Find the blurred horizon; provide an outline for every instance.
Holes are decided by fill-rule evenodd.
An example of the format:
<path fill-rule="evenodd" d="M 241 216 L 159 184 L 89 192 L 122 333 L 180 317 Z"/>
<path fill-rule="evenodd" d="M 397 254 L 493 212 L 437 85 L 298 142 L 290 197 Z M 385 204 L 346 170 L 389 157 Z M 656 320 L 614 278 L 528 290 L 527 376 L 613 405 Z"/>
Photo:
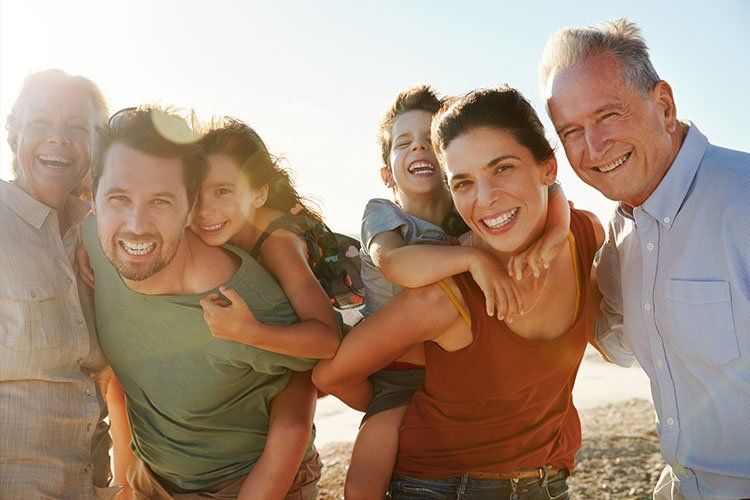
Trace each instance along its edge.
<path fill-rule="evenodd" d="M 750 1 L 630 3 L 626 5 L 586 1 L 567 6 L 560 3 L 522 3 L 509 9 L 494 2 L 409 1 L 353 4 L 340 1 L 284 2 L 113 1 L 103 2 L 29 0 L 0 3 L 0 117 L 3 123 L 0 153 L 0 178 L 9 179 L 11 158 L 4 123 L 26 75 L 51 66 L 88 77 L 100 85 L 114 110 L 151 101 L 195 110 L 200 119 L 230 114 L 254 126 L 273 154 L 285 157 L 301 194 L 319 201 L 328 224 L 337 232 L 358 234 L 361 215 L 368 198 L 392 196 L 379 179 L 380 158 L 376 135 L 379 119 L 398 91 L 416 83 L 428 83 L 445 96 L 506 82 L 522 91 L 536 108 L 553 142 L 557 146 L 537 86 L 537 64 L 550 33 L 565 26 L 585 26 L 624 16 L 640 25 L 659 75 L 673 86 L 679 118 L 693 120 L 714 145 L 750 151 L 750 134 L 741 125 L 750 100 L 747 90 L 750 86 Z M 577 179 L 558 146 L 559 177 L 568 198 L 607 221 L 614 204 Z"/>

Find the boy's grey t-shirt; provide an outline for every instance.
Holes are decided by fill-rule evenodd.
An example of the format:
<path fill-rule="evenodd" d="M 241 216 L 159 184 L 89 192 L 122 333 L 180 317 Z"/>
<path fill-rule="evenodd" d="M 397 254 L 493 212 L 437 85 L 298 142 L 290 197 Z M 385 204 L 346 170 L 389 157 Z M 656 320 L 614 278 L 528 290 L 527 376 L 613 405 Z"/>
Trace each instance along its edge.
<path fill-rule="evenodd" d="M 407 245 L 418 244 L 444 244 L 449 241 L 449 237 L 441 227 L 433 223 L 407 213 L 396 204 L 388 200 L 376 198 L 369 201 L 365 209 L 362 220 L 361 237 L 362 244 L 360 254 L 362 264 L 361 273 L 365 289 L 365 305 L 361 313 L 366 317 L 372 314 L 381 308 L 404 288 L 388 281 L 373 262 L 369 252 L 370 245 L 374 237 L 381 233 L 397 230 Z"/>

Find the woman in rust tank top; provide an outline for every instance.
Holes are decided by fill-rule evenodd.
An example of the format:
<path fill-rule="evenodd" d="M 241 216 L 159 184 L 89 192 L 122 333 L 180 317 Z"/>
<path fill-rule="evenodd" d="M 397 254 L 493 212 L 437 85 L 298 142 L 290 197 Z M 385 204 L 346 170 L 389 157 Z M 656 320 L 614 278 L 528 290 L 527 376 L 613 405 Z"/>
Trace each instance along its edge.
<path fill-rule="evenodd" d="M 568 498 L 566 480 L 574 464 L 574 457 L 581 444 L 580 422 L 572 400 L 572 390 L 598 302 L 596 286 L 591 286 L 592 260 L 604 237 L 600 223 L 589 213 L 571 209 L 571 231 L 566 247 L 536 279 L 519 282 L 525 313 L 510 324 L 487 315 L 484 296 L 469 274 L 457 275 L 429 287 L 407 290 L 348 334 L 334 359 L 320 362 L 314 373 L 316 385 L 337 396 L 366 387 L 368 375 L 384 367 L 419 342 L 425 342 L 426 380 L 408 407 L 401 429 L 398 457 L 390 490 L 392 498 L 529 499 Z M 532 244 L 542 234 L 547 214 L 547 188 L 555 179 L 558 165 L 535 111 L 518 91 L 506 87 L 478 90 L 447 102 L 433 120 L 433 141 L 457 210 L 473 231 L 464 243 L 486 249 L 504 265 L 510 256 Z"/>

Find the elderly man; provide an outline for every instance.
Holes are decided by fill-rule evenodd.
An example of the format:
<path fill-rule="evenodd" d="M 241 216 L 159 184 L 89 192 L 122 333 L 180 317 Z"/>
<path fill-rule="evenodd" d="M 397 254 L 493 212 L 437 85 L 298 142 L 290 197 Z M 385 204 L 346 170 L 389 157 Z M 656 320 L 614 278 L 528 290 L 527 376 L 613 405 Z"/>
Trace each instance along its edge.
<path fill-rule="evenodd" d="M 662 453 L 668 465 L 655 488 L 654 498 L 690 498 L 735 499 L 750 496 L 750 433 L 747 425 L 750 414 L 750 202 L 750 155 L 711 145 L 695 124 L 678 121 L 671 85 L 659 78 L 650 61 L 647 48 L 637 26 L 623 19 L 593 28 L 560 30 L 550 38 L 539 68 L 550 116 L 572 167 L 581 179 L 620 204 L 608 228 L 608 237 L 597 272 L 603 299 L 595 335 L 609 358 L 626 367 L 637 360 L 650 377 Z"/>
<path fill-rule="evenodd" d="M 254 482 L 251 493 L 260 496 L 262 483 L 274 481 L 274 470 L 264 470 L 265 478 L 252 474 L 269 440 L 270 403 L 290 380 L 290 370 L 310 370 L 315 360 L 293 358 L 213 337 L 203 319 L 200 298 L 224 285 L 233 288 L 247 303 L 258 320 L 268 323 L 287 324 L 297 321 L 293 310 L 275 280 L 253 259 L 238 249 L 208 246 L 186 229 L 206 168 L 206 157 L 198 145 L 183 142 L 191 131 L 178 116 L 153 108 L 126 109 L 112 117 L 108 126 L 99 128 L 91 170 L 96 220 L 90 219 L 84 227 L 84 241 L 95 276 L 96 319 L 101 345 L 127 397 L 127 418 L 112 405 L 112 428 L 127 420 L 132 434 L 133 456 L 126 477 L 137 498 L 232 498 Z M 311 441 L 312 408 L 303 441 L 308 451 L 292 486 L 298 498 L 314 498 L 320 463 Z"/>
<path fill-rule="evenodd" d="M 79 235 L 76 225 L 89 211 L 89 204 L 70 194 L 80 191 L 89 170 L 92 128 L 107 117 L 107 106 L 99 88 L 88 79 L 51 69 L 28 76 L 7 120 L 8 139 L 13 154 L 14 182 L 0 181 L 0 498 L 101 498 L 113 496 L 118 490 L 107 488 L 110 476 L 108 451 L 110 443 L 103 394 L 109 371 L 95 334 L 91 293 L 85 286 L 79 286 L 74 255 Z"/>

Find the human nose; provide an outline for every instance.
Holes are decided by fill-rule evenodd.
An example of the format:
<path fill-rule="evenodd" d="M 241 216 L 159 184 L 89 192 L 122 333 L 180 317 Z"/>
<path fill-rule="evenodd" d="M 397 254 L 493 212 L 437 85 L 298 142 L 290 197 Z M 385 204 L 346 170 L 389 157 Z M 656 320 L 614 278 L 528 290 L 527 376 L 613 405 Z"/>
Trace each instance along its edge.
<path fill-rule="evenodd" d="M 128 229 L 135 234 L 144 234 L 148 232 L 150 224 L 147 208 L 138 204 L 132 204 L 127 223 Z"/>
<path fill-rule="evenodd" d="M 586 129 L 585 134 L 585 139 L 590 159 L 594 161 L 599 160 L 604 158 L 610 149 L 611 143 L 606 133 L 599 127 L 591 127 Z"/>
<path fill-rule="evenodd" d="M 494 188 L 491 184 L 487 182 L 483 182 L 479 181 L 477 184 L 477 201 L 480 207 L 487 208 L 491 207 L 497 200 L 497 194 Z"/>
<path fill-rule="evenodd" d="M 70 144 L 70 139 L 67 127 L 63 124 L 57 124 L 50 127 L 48 137 L 48 142 L 55 144 Z"/>
<path fill-rule="evenodd" d="M 209 197 L 200 196 L 198 202 L 197 214 L 203 217 L 207 217 L 213 215 L 215 211 L 215 207 L 210 201 Z"/>
<path fill-rule="evenodd" d="M 429 145 L 426 140 L 421 138 L 417 138 L 412 142 L 411 149 L 412 151 L 425 150 L 429 147 Z"/>

